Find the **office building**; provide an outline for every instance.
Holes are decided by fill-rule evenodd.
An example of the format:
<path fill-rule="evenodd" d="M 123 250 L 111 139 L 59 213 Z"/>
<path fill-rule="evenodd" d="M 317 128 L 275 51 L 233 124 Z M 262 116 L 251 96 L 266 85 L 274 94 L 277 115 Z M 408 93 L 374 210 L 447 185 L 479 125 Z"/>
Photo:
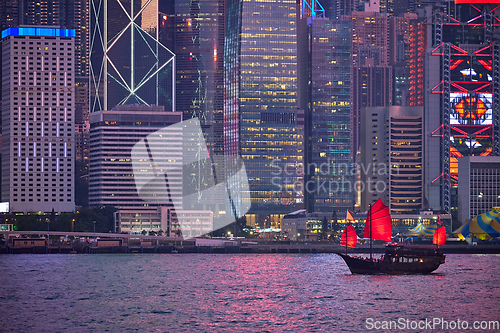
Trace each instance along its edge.
<path fill-rule="evenodd" d="M 491 211 L 493 207 L 500 207 L 500 156 L 467 156 L 458 158 L 458 173 L 459 177 L 458 188 L 458 220 L 461 224 L 478 215 Z"/>
<path fill-rule="evenodd" d="M 182 127 L 169 126 L 182 121 L 182 114 L 178 112 L 165 112 L 163 106 L 132 105 L 120 105 L 108 111 L 99 111 L 90 114 L 90 159 L 89 182 L 89 205 L 102 206 L 106 205 L 125 208 L 140 207 L 155 205 L 159 206 L 164 205 L 182 207 L 182 147 Z M 168 190 L 167 192 L 165 179 L 149 189 L 152 195 L 157 196 L 156 200 L 144 201 L 139 197 L 134 176 L 132 162 L 132 149 L 140 140 L 161 129 L 165 130 L 164 136 L 161 141 L 150 142 L 150 150 L 157 156 L 164 156 L 159 161 L 154 162 L 163 165 L 169 165 L 168 169 L 173 172 L 168 178 Z M 148 177 L 147 173 L 135 177 Z"/>
<path fill-rule="evenodd" d="M 351 16 L 352 36 L 351 62 L 352 84 L 351 112 L 352 118 L 352 150 L 355 155 L 359 151 L 360 141 L 360 111 L 362 107 L 379 106 L 387 106 L 392 105 L 392 67 L 389 66 L 389 59 L 390 55 L 389 48 L 389 17 L 376 12 L 353 12 Z"/>
<path fill-rule="evenodd" d="M 308 110 L 306 118 L 307 132 L 307 142 L 305 164 L 306 184 L 307 188 L 304 194 L 306 199 L 307 212 L 332 212 L 336 210 L 345 210 L 353 207 L 354 192 L 351 170 L 352 157 L 351 152 L 351 128 L 350 124 L 351 78 L 350 72 L 351 58 L 350 54 L 351 40 L 350 20 L 332 20 L 321 18 L 313 18 L 309 23 L 309 51 L 310 55 L 309 82 Z"/>
<path fill-rule="evenodd" d="M 458 216 L 457 187 L 460 182 L 458 175 L 458 158 L 464 156 L 500 156 L 500 54 L 499 25 L 500 9 L 496 4 L 481 4 L 476 2 L 472 5 L 463 0 L 462 4 L 456 5 L 457 12 L 449 15 L 438 5 L 428 6 L 425 12 L 428 25 L 425 74 L 427 95 L 425 99 L 426 165 L 425 169 L 428 201 L 431 208 Z"/>
<path fill-rule="evenodd" d="M 281 232 L 286 240 L 291 240 L 296 241 L 294 240 L 304 239 L 306 235 L 306 227 L 307 221 L 306 214 L 306 210 L 298 210 L 288 214 L 284 216 L 281 222 Z"/>
<path fill-rule="evenodd" d="M 223 153 L 223 100 L 224 90 L 223 86 L 224 36 L 224 1 L 220 0 L 177 0 L 168 2 L 160 3 L 160 10 L 171 11 L 171 14 L 164 13 L 167 20 L 162 20 L 160 29 L 170 29 L 170 38 L 165 38 L 161 41 L 176 55 L 176 72 L 175 76 L 176 92 L 176 111 L 183 112 L 183 119 L 198 118 L 204 134 L 207 146 L 213 154 L 219 155 Z M 168 6 L 172 8 L 164 8 Z"/>
<path fill-rule="evenodd" d="M 74 55 L 75 59 L 75 76 L 88 76 L 88 47 L 89 43 L 88 28 L 88 0 L 3 0 L 0 4 L 0 30 L 19 25 L 29 25 L 58 26 L 65 29 L 75 29 L 75 35 L 74 41 L 75 45 Z"/>
<path fill-rule="evenodd" d="M 423 107 L 407 107 L 391 106 L 389 107 L 372 107 L 362 109 L 361 154 L 361 186 L 362 200 L 361 210 L 366 210 L 380 197 L 394 215 L 414 213 L 424 209 L 424 184 L 423 157 L 424 151 L 423 128 Z"/>
<path fill-rule="evenodd" d="M 299 160 L 297 149 L 297 37 L 298 32 L 297 23 L 298 7 L 295 0 L 280 0 L 264 4 L 255 0 L 243 2 L 232 0 L 227 2 L 224 59 L 225 82 L 224 109 L 224 152 L 228 155 L 240 155 L 245 165 L 248 176 L 252 201 L 251 213 L 257 213 L 266 219 L 269 215 L 289 213 L 295 209 L 296 201 L 302 198 L 302 193 L 294 184 L 299 176 L 296 171 Z"/>
<path fill-rule="evenodd" d="M 175 100 L 172 83 L 175 79 L 174 70 L 174 54 L 159 41 L 159 22 L 158 1 L 141 2 L 132 0 L 89 0 L 90 40 L 90 83 L 90 104 L 89 109 L 90 113 L 102 110 L 111 110 L 114 106 L 128 104 L 163 105 L 168 110 L 175 110 Z"/>
<path fill-rule="evenodd" d="M 426 38 L 426 23 L 418 19 L 416 14 L 405 13 L 397 17 L 391 17 L 389 20 L 390 28 L 390 56 L 389 63 L 393 69 L 393 95 L 392 99 L 393 105 L 406 106 L 410 106 L 423 105 L 424 93 L 423 94 L 424 80 L 424 69 Z"/>
<path fill-rule="evenodd" d="M 25 26 L 2 31 L 2 67 L 3 77 L 2 106 L 2 202 L 9 202 L 11 212 L 70 212 L 74 210 L 74 160 L 75 156 L 74 137 L 74 59 L 74 30 L 59 29 L 55 27 Z"/>
<path fill-rule="evenodd" d="M 163 236 L 181 236 L 186 239 L 209 233 L 213 230 L 213 211 L 193 211 L 175 210 L 169 207 L 161 206 L 163 207 L 140 207 L 124 209 L 120 209 L 114 213 L 115 232 L 120 233 L 141 234 L 143 231 L 159 233 Z"/>

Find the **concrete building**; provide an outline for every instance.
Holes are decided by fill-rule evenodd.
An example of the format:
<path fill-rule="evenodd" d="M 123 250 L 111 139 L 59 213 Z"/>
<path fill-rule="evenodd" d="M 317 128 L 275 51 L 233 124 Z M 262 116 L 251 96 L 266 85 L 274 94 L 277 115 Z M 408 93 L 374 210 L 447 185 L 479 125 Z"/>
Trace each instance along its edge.
<path fill-rule="evenodd" d="M 362 135 L 361 164 L 360 168 L 361 174 L 362 201 L 361 210 L 367 210 L 379 197 L 388 206 L 392 214 L 403 214 L 414 213 L 424 208 L 424 184 L 423 157 L 424 151 L 423 128 L 423 107 L 407 107 L 392 106 L 362 109 Z"/>
<path fill-rule="evenodd" d="M 56 27 L 25 26 L 2 31 L 2 71 L 3 75 L 2 106 L 2 201 L 10 203 L 10 212 L 71 212 L 75 209 L 74 194 L 74 161 L 75 157 L 74 134 L 74 41 L 75 31 Z"/>
<path fill-rule="evenodd" d="M 305 239 L 306 233 L 307 218 L 306 217 L 306 210 L 298 210 L 284 216 L 281 221 L 281 231 L 283 235 L 287 239 L 292 240 Z"/>
<path fill-rule="evenodd" d="M 134 234 L 140 234 L 144 231 L 149 232 L 153 231 L 157 233 L 161 230 L 164 236 L 181 236 L 186 239 L 209 233 L 213 230 L 213 211 L 202 211 L 198 210 L 194 211 L 180 210 L 176 211 L 169 207 L 143 207 L 119 209 L 114 215 L 115 227 L 115 232 L 120 233 L 122 232 Z"/>
<path fill-rule="evenodd" d="M 463 224 L 467 220 L 483 213 L 489 212 L 494 207 L 500 206 L 500 156 L 467 156 L 458 158 L 458 174 L 459 178 L 458 187 L 458 221 Z"/>
<path fill-rule="evenodd" d="M 172 201 L 182 206 L 182 157 L 183 136 L 181 127 L 168 127 L 182 121 L 182 113 L 176 112 L 165 112 L 163 106 L 129 105 L 116 106 L 113 110 L 90 113 L 90 160 L 89 183 L 89 205 L 108 205 L 127 208 L 153 205 L 172 205 Z M 165 188 L 165 181 L 158 183 L 156 187 L 148 190 L 156 192 L 151 195 L 157 195 L 157 200 L 150 202 L 141 200 L 137 191 L 133 172 L 131 151 L 134 145 L 152 133 L 168 126 L 167 136 L 157 144 L 150 143 L 151 152 L 165 158 L 160 162 L 171 165 L 170 169 L 174 173 L 168 176 L 168 192 Z"/>

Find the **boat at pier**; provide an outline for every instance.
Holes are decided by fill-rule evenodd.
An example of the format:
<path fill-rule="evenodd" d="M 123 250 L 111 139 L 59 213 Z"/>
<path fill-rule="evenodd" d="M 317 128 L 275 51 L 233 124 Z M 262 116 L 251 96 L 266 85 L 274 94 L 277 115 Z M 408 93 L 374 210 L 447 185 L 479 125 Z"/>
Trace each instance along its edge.
<path fill-rule="evenodd" d="M 340 243 L 346 247 L 346 253 L 337 253 L 346 262 L 352 274 L 428 274 L 436 270 L 441 264 L 445 263 L 445 256 L 438 247 L 446 241 L 446 233 L 443 227 L 439 228 L 434 235 L 433 242 L 437 246 L 411 246 L 394 243 L 386 245 L 385 253 L 382 257 L 377 259 L 373 257 L 372 244 L 370 240 L 370 258 L 364 258 L 347 254 L 347 247 L 356 247 L 357 235 L 351 225 L 344 230 Z M 390 242 L 392 234 L 391 218 L 388 207 L 379 199 L 368 211 L 365 227 L 364 236 L 366 238 L 381 240 Z"/>

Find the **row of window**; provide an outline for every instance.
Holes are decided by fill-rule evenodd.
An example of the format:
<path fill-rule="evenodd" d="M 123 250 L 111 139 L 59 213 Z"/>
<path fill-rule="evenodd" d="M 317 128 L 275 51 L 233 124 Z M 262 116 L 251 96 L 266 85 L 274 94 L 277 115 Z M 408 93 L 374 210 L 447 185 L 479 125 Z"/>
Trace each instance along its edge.
<path fill-rule="evenodd" d="M 40 199 L 35 199 L 37 200 L 30 199 L 27 201 L 31 202 L 35 201 L 38 202 L 42 200 Z M 27 200 L 25 199 L 20 199 L 21 202 L 25 202 Z M 16 198 L 14 198 L 13 201 L 16 202 L 19 200 Z M 72 199 L 67 199 L 67 202 L 72 202 Z M 49 201 L 48 199 L 44 199 L 44 202 L 48 202 Z M 60 199 L 59 202 L 64 202 L 64 199 Z M 56 202 L 56 199 L 52 199 L 52 202 Z"/>

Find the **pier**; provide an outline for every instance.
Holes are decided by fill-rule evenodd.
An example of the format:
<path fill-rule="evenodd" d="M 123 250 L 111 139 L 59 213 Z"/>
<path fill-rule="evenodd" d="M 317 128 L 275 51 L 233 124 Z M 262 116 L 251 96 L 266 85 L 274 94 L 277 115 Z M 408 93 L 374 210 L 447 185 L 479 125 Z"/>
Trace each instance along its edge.
<path fill-rule="evenodd" d="M 307 254 L 345 252 L 345 247 L 329 242 L 286 242 L 245 239 L 191 239 L 185 240 L 181 237 L 152 236 L 142 235 L 106 233 L 74 232 L 50 232 L 51 237 L 57 236 L 61 239 L 46 239 L 47 231 L 0 231 L 4 238 L 0 246 L 0 253 L 9 254 L 31 253 L 36 254 L 55 254 L 84 253 L 88 254 L 109 253 L 126 253 L 130 254 L 151 253 L 192 253 L 209 254 L 242 253 L 270 254 L 283 253 Z M 484 243 L 479 245 L 451 244 L 440 246 L 445 254 L 461 253 L 482 254 L 500 254 L 500 245 L 493 243 Z M 370 249 L 369 245 L 365 244 L 355 248 L 349 248 L 348 253 L 364 254 L 369 253 Z M 373 253 L 384 253 L 385 245 L 382 243 L 373 245 Z"/>

